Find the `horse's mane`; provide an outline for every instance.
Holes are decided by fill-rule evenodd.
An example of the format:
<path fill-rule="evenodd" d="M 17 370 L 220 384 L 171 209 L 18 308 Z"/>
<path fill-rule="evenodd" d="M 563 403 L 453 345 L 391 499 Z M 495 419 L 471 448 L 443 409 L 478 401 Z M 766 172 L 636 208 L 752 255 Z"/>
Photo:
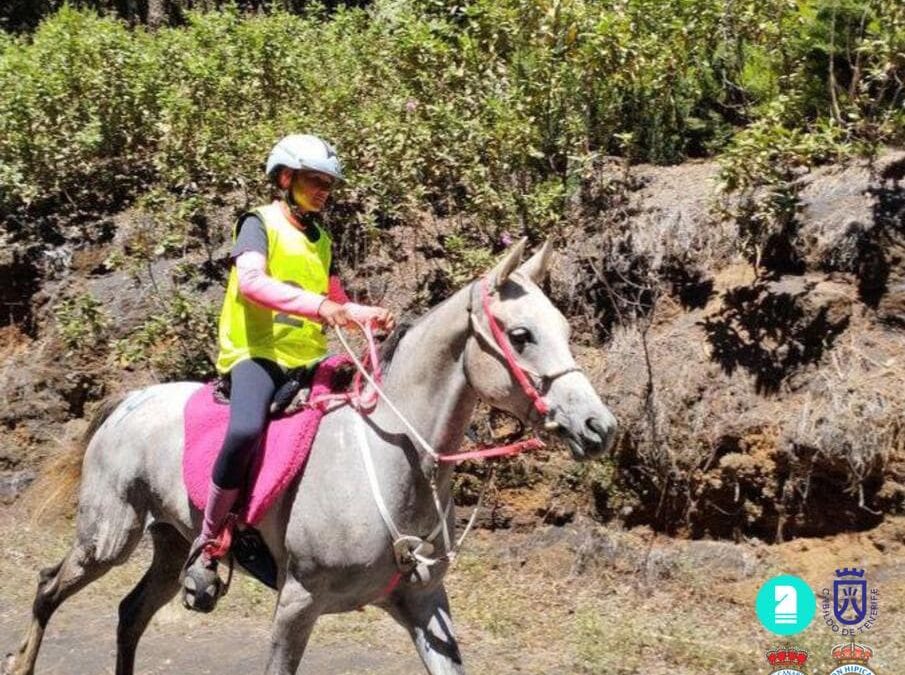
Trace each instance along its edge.
<path fill-rule="evenodd" d="M 382 371 L 390 365 L 400 343 L 402 339 L 409 330 L 428 319 L 432 314 L 442 306 L 451 300 L 459 292 L 457 291 L 451 295 L 427 310 L 424 314 L 416 318 L 408 318 L 400 320 L 393 332 L 383 341 L 379 348 L 378 356 Z"/>
<path fill-rule="evenodd" d="M 381 370 L 385 370 L 390 364 L 403 337 L 416 322 L 412 320 L 408 319 L 399 322 L 392 332 L 381 344 L 379 348 L 378 356 L 381 367 Z"/>
<path fill-rule="evenodd" d="M 452 299 L 458 291 L 442 301 L 430 308 L 423 314 L 419 317 L 400 320 L 396 327 L 386 339 L 381 344 L 378 351 L 378 356 L 382 371 L 385 370 L 391 363 L 394 356 L 403 337 L 415 326 L 425 321 L 437 310 Z M 470 287 L 473 282 L 469 282 L 464 288 Z"/>

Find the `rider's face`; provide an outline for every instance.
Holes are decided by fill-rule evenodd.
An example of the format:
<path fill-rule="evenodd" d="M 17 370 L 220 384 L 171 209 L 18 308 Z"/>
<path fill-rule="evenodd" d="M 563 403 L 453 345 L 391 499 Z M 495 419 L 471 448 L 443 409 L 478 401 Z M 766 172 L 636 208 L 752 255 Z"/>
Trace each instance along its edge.
<path fill-rule="evenodd" d="M 305 172 L 299 171 L 293 176 L 291 187 L 292 196 L 298 206 L 305 212 L 318 212 L 323 209 L 335 182 L 331 176 L 318 172 Z"/>

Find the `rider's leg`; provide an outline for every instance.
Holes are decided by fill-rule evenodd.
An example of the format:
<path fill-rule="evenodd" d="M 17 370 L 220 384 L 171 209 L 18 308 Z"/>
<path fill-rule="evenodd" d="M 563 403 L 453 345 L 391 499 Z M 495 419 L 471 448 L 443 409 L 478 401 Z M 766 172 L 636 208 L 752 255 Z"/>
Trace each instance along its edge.
<path fill-rule="evenodd" d="M 231 371 L 230 418 L 226 437 L 214 467 L 213 475 L 214 483 L 224 489 L 237 489 L 244 483 L 246 472 L 258 440 L 267 422 L 269 406 L 275 390 L 283 382 L 284 374 L 278 365 L 266 359 L 246 359 L 236 364 Z"/>
<path fill-rule="evenodd" d="M 238 363 L 231 372 L 230 418 L 226 436 L 214 467 L 208 501 L 206 505 L 202 530 L 202 540 L 208 541 L 218 534 L 245 481 L 248 468 L 261 435 L 266 425 L 269 405 L 276 387 L 282 382 L 282 370 L 274 363 L 264 359 L 248 359 Z"/>
<path fill-rule="evenodd" d="M 226 489 L 221 487 L 212 479 L 208 492 L 208 497 L 205 507 L 201 533 L 198 539 L 199 542 L 208 542 L 214 540 L 220 532 L 227 518 L 239 495 L 239 488 Z"/>
<path fill-rule="evenodd" d="M 221 588 L 216 572 L 217 566 L 216 553 L 211 553 L 209 544 L 219 535 L 238 497 L 260 437 L 266 425 L 269 405 L 276 387 L 282 382 L 282 370 L 273 362 L 262 359 L 250 359 L 239 362 L 231 371 L 230 419 L 226 436 L 214 468 L 200 536 L 193 544 L 186 567 L 183 600 L 187 607 L 201 611 L 209 611 L 213 609 Z"/>

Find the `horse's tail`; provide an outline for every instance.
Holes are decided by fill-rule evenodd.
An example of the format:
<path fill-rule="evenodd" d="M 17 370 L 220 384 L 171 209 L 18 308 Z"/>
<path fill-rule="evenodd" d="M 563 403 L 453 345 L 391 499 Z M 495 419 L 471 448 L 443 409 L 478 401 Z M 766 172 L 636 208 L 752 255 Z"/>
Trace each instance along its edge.
<path fill-rule="evenodd" d="M 100 405 L 81 438 L 69 443 L 45 462 L 38 477 L 29 490 L 29 501 L 34 501 L 33 518 L 38 521 L 51 517 L 71 513 L 74 507 L 82 475 L 83 460 L 89 443 L 100 427 L 127 396 L 123 394 L 105 399 Z"/>

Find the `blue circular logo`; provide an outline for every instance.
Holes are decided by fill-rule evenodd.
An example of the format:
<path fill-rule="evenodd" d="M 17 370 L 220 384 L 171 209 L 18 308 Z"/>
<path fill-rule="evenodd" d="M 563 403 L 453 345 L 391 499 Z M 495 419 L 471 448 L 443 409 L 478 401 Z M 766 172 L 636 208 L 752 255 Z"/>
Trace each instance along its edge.
<path fill-rule="evenodd" d="M 792 635 L 803 631 L 811 622 L 816 610 L 816 596 L 805 581 L 793 575 L 781 575 L 769 579 L 760 589 L 756 599 L 755 608 L 759 620 L 766 629 L 778 635 Z"/>

